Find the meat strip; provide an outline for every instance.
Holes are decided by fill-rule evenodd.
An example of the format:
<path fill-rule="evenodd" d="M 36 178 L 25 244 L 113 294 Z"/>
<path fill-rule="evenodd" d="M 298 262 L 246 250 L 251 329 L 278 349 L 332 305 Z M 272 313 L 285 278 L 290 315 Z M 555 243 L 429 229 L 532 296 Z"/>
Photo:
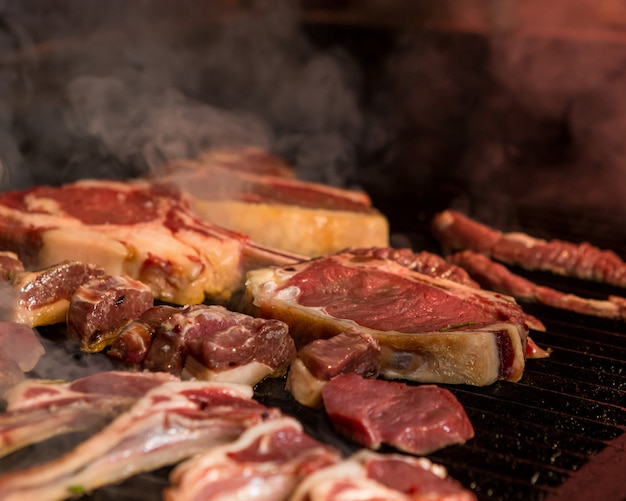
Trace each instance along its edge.
<path fill-rule="evenodd" d="M 606 283 L 626 288 L 626 264 L 614 251 L 601 249 L 586 242 L 576 244 L 559 240 L 546 241 L 520 232 L 503 233 L 480 223 L 456 211 L 447 210 L 436 215 L 433 221 L 433 232 L 444 248 L 450 251 L 459 250 L 470 250 L 487 255 L 498 261 L 532 270 L 546 271 L 561 275 L 576 277 L 582 279 Z"/>
<path fill-rule="evenodd" d="M 32 444 L 60 435 L 94 428 L 105 424 L 118 414 L 126 410 L 148 390 L 165 382 L 177 380 L 174 376 L 163 373 L 138 373 L 109 371 L 66 382 L 43 380 L 25 380 L 6 393 L 7 410 L 0 415 L 0 457 Z"/>
<path fill-rule="evenodd" d="M 287 500 L 297 485 L 308 475 L 322 468 L 340 462 L 341 456 L 337 450 L 312 438 L 304 432 L 300 423 L 294 418 L 286 417 L 258 424 L 245 431 L 236 442 L 211 449 L 177 466 L 170 476 L 171 485 L 164 493 L 164 501 L 193 501 L 243 499 L 275 501 Z"/>
<path fill-rule="evenodd" d="M 462 406 L 450 391 L 434 385 L 426 385 L 416 386 L 398 382 L 375 379 L 367 379 L 355 374 L 342 374 L 330 380 L 322 391 L 324 406 L 334 428 L 344 435 L 362 445 L 372 449 L 378 449 L 385 443 L 399 450 L 418 455 L 424 455 L 453 444 L 462 444 L 474 436 L 473 427 Z"/>
<path fill-rule="evenodd" d="M 0 498 L 4 501 L 35 499 L 39 501 L 58 500 L 89 493 L 105 485 L 119 482 L 136 474 L 176 463 L 208 448 L 235 440 L 250 426 L 282 415 L 278 410 L 265 407 L 252 399 L 252 388 L 241 385 L 228 385 L 193 381 L 165 383 L 147 392 L 132 408 L 119 416 L 109 425 L 58 459 L 24 470 L 0 476 Z"/>

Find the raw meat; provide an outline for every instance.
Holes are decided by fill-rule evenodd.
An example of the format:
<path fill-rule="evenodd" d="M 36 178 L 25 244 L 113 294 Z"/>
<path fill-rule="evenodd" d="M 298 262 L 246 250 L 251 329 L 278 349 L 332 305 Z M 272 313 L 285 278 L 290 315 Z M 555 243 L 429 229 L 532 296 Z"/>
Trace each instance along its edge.
<path fill-rule="evenodd" d="M 219 301 L 227 301 L 235 290 L 242 288 L 245 270 L 260 263 L 287 263 L 297 259 L 293 255 L 268 249 L 251 242 L 247 236 L 232 232 L 202 221 L 191 210 L 189 201 L 173 186 L 140 181 L 130 183 L 105 180 L 84 180 L 59 187 L 41 186 L 26 190 L 6 192 L 0 195 L 0 248 L 17 253 L 27 269 L 41 269 L 68 260 L 94 263 L 113 276 L 127 275 L 150 286 L 156 299 L 182 305 L 200 303 L 209 297 Z"/>
<path fill-rule="evenodd" d="M 325 444 L 321 443 L 306 434 L 297 420 L 286 417 L 255 425 L 244 432 L 236 442 L 211 449 L 177 466 L 170 476 L 172 486 L 165 490 L 164 497 L 166 501 L 244 500 L 271 501 L 288 500 L 295 487 L 308 475 L 324 467 L 337 463 L 341 458 L 340 452 Z"/>
<path fill-rule="evenodd" d="M 469 251 L 462 251 L 449 256 L 450 261 L 466 269 L 485 288 L 511 295 L 522 301 L 541 303 L 550 306 L 583 314 L 607 318 L 626 320 L 626 299 L 614 296 L 608 296 L 607 300 L 590 299 L 571 294 L 567 294 L 549 287 L 539 285 L 518 275 L 513 273 L 505 266 L 492 260 L 485 255 Z"/>
<path fill-rule="evenodd" d="M 44 355 L 45 351 L 44 347 L 35 332 L 29 327 L 20 323 L 0 321 L 0 397 L 7 390 L 25 378 L 24 373 L 33 370 L 40 359 Z"/>
<path fill-rule="evenodd" d="M 286 388 L 299 403 L 311 407 L 320 407 L 322 403 L 322 389 L 329 380 L 341 373 L 352 373 L 359 374 L 365 377 L 377 377 L 380 370 L 381 359 L 379 342 L 370 334 L 356 329 L 350 329 L 328 339 L 315 340 L 300 349 L 296 358 L 291 364 L 286 383 Z"/>
<path fill-rule="evenodd" d="M 433 230 L 443 247 L 450 251 L 457 250 L 470 250 L 487 255 L 498 261 L 532 270 L 538 270 L 626 287 L 626 264 L 614 251 L 600 249 L 586 242 L 577 244 L 558 240 L 545 241 L 519 232 L 503 233 L 480 223 L 456 211 L 447 210 L 435 216 L 433 223 Z"/>
<path fill-rule="evenodd" d="M 254 241 L 270 247 L 308 256 L 317 256 L 335 252 L 351 246 L 388 246 L 389 226 L 386 218 L 372 206 L 371 200 L 366 193 L 297 180 L 293 176 L 285 175 L 286 168 L 282 161 L 258 150 L 243 149 L 238 159 L 236 150 L 209 152 L 194 161 L 181 161 L 170 164 L 169 169 L 174 173 L 162 179 L 176 184 L 193 197 L 195 211 L 205 220 L 247 235 Z M 272 170 L 272 162 L 277 167 Z"/>
<path fill-rule="evenodd" d="M 394 261 L 341 253 L 288 266 L 266 268 L 250 271 L 247 282 L 247 302 L 249 310 L 256 316 L 281 319 L 287 323 L 299 349 L 315 339 L 328 338 L 352 327 L 357 327 L 372 334 L 380 343 L 382 356 L 381 375 L 390 378 L 400 378 L 426 382 L 459 383 L 486 385 L 500 379 L 516 381 L 522 377 L 528 329 L 520 306 L 510 297 L 414 272 Z"/>
<path fill-rule="evenodd" d="M 298 487 L 290 501 L 476 501 L 476 496 L 449 476 L 445 468 L 425 458 L 419 458 L 398 454 L 381 454 L 363 450 L 335 465 L 319 470 L 306 478 Z"/>
<path fill-rule="evenodd" d="M 241 433 L 254 424 L 283 416 L 278 410 L 265 407 L 252 399 L 252 389 L 247 386 L 188 381 L 165 383 L 149 391 L 129 410 L 120 415 L 106 427 L 60 458 L 29 469 L 0 476 L 0 498 L 4 501 L 35 499 L 39 501 L 56 500 L 87 494 L 105 485 L 118 482 L 136 474 L 176 463 L 210 447 L 235 440 Z"/>
<path fill-rule="evenodd" d="M 135 373 L 115 371 L 109 371 L 88 376 L 69 382 L 42 380 L 24 380 L 5 394 L 5 398 L 7 405 L 6 412 L 0 414 L 0 457 L 26 446 L 43 441 L 54 436 L 82 430 L 92 429 L 105 424 L 121 412 L 126 410 L 150 389 L 166 382 L 177 380 L 173 375 L 162 373 Z"/>
<path fill-rule="evenodd" d="M 341 374 L 330 380 L 322 391 L 324 407 L 335 429 L 345 436 L 358 443 L 372 449 L 378 449 L 385 443 L 402 451 L 418 455 L 425 455 L 452 444 L 462 444 L 474 436 L 473 427 L 462 406 L 450 391 L 434 385 L 424 385 L 416 386 L 398 382 L 364 378 L 355 374 Z"/>
<path fill-rule="evenodd" d="M 296 353 L 295 346 L 285 323 L 277 320 L 267 320 L 231 311 L 219 305 L 192 305 L 181 309 L 164 320 L 155 332 L 154 338 L 143 361 L 143 368 L 150 370 L 165 371 L 206 380 L 225 381 L 255 384 L 265 377 L 283 375 Z"/>
<path fill-rule="evenodd" d="M 100 266 L 80 261 L 64 261 L 32 272 L 25 271 L 16 274 L 12 284 L 15 295 L 14 305 L 11 318 L 18 322 L 33 327 L 65 322 L 72 295 L 79 286 L 94 278 L 103 276 L 106 272 Z"/>
<path fill-rule="evenodd" d="M 89 352 L 99 352 L 112 343 L 115 338 L 124 327 L 137 318 L 146 310 L 153 306 L 154 299 L 150 286 L 126 276 L 115 276 L 105 275 L 88 281 L 77 288 L 71 298 L 66 320 L 68 335 L 73 338 L 79 340 L 82 350 Z"/>

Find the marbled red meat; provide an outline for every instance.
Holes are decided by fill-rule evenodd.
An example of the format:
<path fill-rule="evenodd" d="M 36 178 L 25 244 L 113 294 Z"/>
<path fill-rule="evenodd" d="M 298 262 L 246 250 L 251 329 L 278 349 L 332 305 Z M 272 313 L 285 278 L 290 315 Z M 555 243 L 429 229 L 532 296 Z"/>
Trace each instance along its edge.
<path fill-rule="evenodd" d="M 330 380 L 322 391 L 324 407 L 335 429 L 345 436 L 364 446 L 373 449 L 378 449 L 384 444 L 390 445 L 401 451 L 419 455 L 424 455 L 453 444 L 462 444 L 474 436 L 473 427 L 462 406 L 449 390 L 433 385 L 424 385 L 416 386 L 398 382 L 364 378 L 355 374 L 342 374 Z"/>

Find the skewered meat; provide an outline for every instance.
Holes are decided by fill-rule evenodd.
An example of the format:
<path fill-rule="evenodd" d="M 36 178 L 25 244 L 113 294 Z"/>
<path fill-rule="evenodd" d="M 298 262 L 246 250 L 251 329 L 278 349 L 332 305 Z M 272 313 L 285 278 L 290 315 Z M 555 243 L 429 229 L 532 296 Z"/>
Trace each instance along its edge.
<path fill-rule="evenodd" d="M 473 220 L 462 214 L 450 209 L 436 215 L 433 221 L 433 230 L 443 247 L 449 250 L 470 250 L 487 255 L 496 260 L 512 265 L 517 265 L 529 270 L 539 270 L 626 287 L 626 264 L 614 251 L 600 249 L 586 242 L 578 244 L 557 240 L 545 241 L 520 232 L 503 233 Z"/>
<path fill-rule="evenodd" d="M 4 456 L 14 451 L 55 436 L 77 431 L 91 429 L 104 424 L 129 407 L 149 390 L 163 383 L 177 380 L 173 375 L 162 373 L 137 373 L 114 371 L 109 371 L 88 376 L 69 382 L 42 380 L 25 380 L 6 393 L 5 398 L 7 405 L 6 412 L 0 414 L 0 456 Z"/>
<path fill-rule="evenodd" d="M 285 417 L 256 425 L 244 432 L 236 442 L 214 448 L 187 461 L 176 467 L 170 476 L 172 486 L 165 491 L 164 496 L 165 501 L 191 501 L 247 499 L 274 501 L 287 500 L 299 482 L 308 475 L 324 467 L 337 463 L 342 458 L 338 451 L 325 444 L 319 442 L 306 434 L 297 420 Z"/>
<path fill-rule="evenodd" d="M 298 487 L 290 501 L 382 501 L 476 501 L 476 496 L 449 476 L 445 468 L 425 458 L 419 458 L 398 454 L 380 454 L 362 449 L 346 460 L 335 465 L 319 470 L 306 478 Z"/>
<path fill-rule="evenodd" d="M 195 211 L 205 220 L 250 236 L 252 240 L 267 246 L 309 256 L 317 256 L 335 252 L 351 246 L 388 246 L 389 226 L 385 217 L 373 207 L 369 196 L 361 191 L 349 190 L 298 180 L 293 176 L 285 175 L 285 164 L 280 160 L 258 150 L 243 149 L 238 153 L 234 150 L 212 150 L 193 161 L 177 161 L 168 166 L 173 174 L 162 179 L 176 184 L 193 196 Z"/>
<path fill-rule="evenodd" d="M 511 295 L 522 301 L 541 303 L 550 306 L 583 314 L 615 319 L 626 320 L 626 299 L 614 296 L 608 296 L 607 300 L 590 299 L 571 294 L 567 294 L 549 287 L 542 286 L 513 273 L 505 266 L 492 260 L 485 255 L 469 251 L 462 251 L 449 256 L 450 261 L 466 269 L 485 288 Z"/>
<path fill-rule="evenodd" d="M 102 350 L 113 342 L 119 331 L 141 315 L 144 311 L 153 306 L 154 299 L 150 287 L 143 283 L 126 276 L 114 276 L 106 275 L 88 281 L 77 288 L 71 298 L 66 320 L 68 335 L 80 341 L 81 348 L 88 352 L 97 352 Z"/>
<path fill-rule="evenodd" d="M 96 265 L 80 261 L 64 261 L 32 272 L 27 271 L 16 274 L 12 285 L 15 291 L 16 297 L 13 318 L 16 321 L 33 327 L 65 322 L 71 298 L 76 289 L 86 281 L 105 275 L 104 269 Z"/>
<path fill-rule="evenodd" d="M 177 304 L 201 303 L 207 297 L 227 301 L 233 292 L 242 287 L 245 268 L 261 264 L 291 262 L 297 258 L 289 254 L 268 249 L 251 242 L 247 236 L 231 232 L 199 220 L 190 210 L 189 201 L 175 187 L 138 181 L 131 183 L 103 180 L 85 180 L 58 187 L 41 186 L 26 190 L 6 192 L 0 195 L 0 248 L 17 253 L 27 269 L 45 268 L 66 260 L 89 262 L 99 265 L 111 276 L 127 275 L 150 286 L 156 298 Z"/>
<path fill-rule="evenodd" d="M 296 353 L 295 346 L 285 323 L 277 320 L 267 320 L 231 311 L 219 305 L 192 305 L 173 312 L 167 310 L 160 324 L 154 331 L 154 335 L 142 361 L 142 368 L 154 371 L 165 371 L 204 380 L 224 381 L 255 384 L 265 377 L 283 375 Z M 150 329 L 143 329 L 139 324 L 129 336 L 139 336 L 138 343 L 141 347 L 146 342 L 143 336 Z M 134 361 L 141 357 L 133 349 L 125 351 Z M 122 350 L 114 345 L 115 356 L 123 355 Z"/>
<path fill-rule="evenodd" d="M 377 377 L 379 373 L 381 360 L 379 343 L 371 334 L 355 329 L 350 329 L 328 339 L 322 339 L 313 341 L 299 350 L 296 358 L 292 363 L 287 377 L 286 388 L 299 403 L 311 407 L 320 407 L 322 403 L 322 389 L 329 380 L 341 373 L 352 373 L 359 374 L 365 377 Z"/>
<path fill-rule="evenodd" d="M 247 386 L 188 381 L 165 383 L 149 391 L 129 410 L 119 416 L 104 429 L 83 442 L 70 452 L 53 461 L 24 470 L 0 476 L 0 498 L 6 501 L 33 499 L 40 501 L 64 499 L 91 492 L 105 485 L 118 482 L 133 475 L 179 462 L 210 447 L 235 440 L 241 433 L 254 424 L 282 416 L 279 410 L 265 407 L 252 399 L 252 389 Z"/>
<path fill-rule="evenodd" d="M 0 397 L 5 391 L 24 379 L 24 373 L 33 370 L 40 359 L 44 355 L 45 349 L 33 329 L 25 325 L 13 322 L 6 322 L 0 321 Z"/>
<path fill-rule="evenodd" d="M 402 451 L 418 455 L 425 455 L 452 444 L 462 444 L 474 436 L 473 427 L 462 406 L 450 391 L 434 385 L 425 385 L 415 386 L 399 382 L 370 379 L 352 373 L 339 375 L 329 381 L 322 391 L 324 407 L 334 427 L 345 436 L 362 445 L 372 449 L 378 449 L 385 443 Z"/>
<path fill-rule="evenodd" d="M 248 274 L 247 299 L 249 309 L 257 316 L 281 319 L 287 323 L 299 349 L 315 339 L 328 338 L 351 327 L 357 326 L 375 337 L 380 343 L 382 356 L 381 375 L 390 378 L 402 378 L 425 382 L 462 383 L 485 385 L 500 379 L 516 381 L 522 377 L 527 334 L 524 313 L 512 298 L 438 278 L 432 278 L 399 265 L 394 261 L 353 255 L 347 252 L 286 266 L 253 270 Z"/>

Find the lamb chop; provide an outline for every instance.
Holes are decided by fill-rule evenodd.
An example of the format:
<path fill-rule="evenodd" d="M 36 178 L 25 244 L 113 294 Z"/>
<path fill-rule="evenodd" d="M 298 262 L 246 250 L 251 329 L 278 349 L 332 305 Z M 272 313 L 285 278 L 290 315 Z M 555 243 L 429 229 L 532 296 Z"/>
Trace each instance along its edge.
<path fill-rule="evenodd" d="M 63 434 L 90 429 L 105 424 L 118 414 L 126 410 L 148 390 L 165 382 L 177 380 L 174 376 L 164 373 L 136 373 L 116 371 L 106 371 L 68 382 L 30 379 L 21 382 L 5 394 L 7 406 L 6 412 L 0 414 L 0 457 L 32 444 Z"/>
<path fill-rule="evenodd" d="M 121 481 L 136 474 L 176 463 L 208 448 L 234 440 L 251 425 L 282 416 L 279 410 L 265 407 L 252 399 L 252 390 L 249 386 L 218 384 L 193 381 L 181 382 L 163 383 L 149 391 L 129 410 L 119 416 L 101 431 L 78 445 L 75 449 L 55 460 L 24 470 L 10 473 L 0 476 L 0 498 L 6 501 L 33 499 L 40 501 L 58 500 L 89 493 L 105 485 Z"/>
<path fill-rule="evenodd" d="M 298 421 L 290 417 L 285 417 L 253 426 L 244 432 L 236 442 L 213 448 L 177 466 L 170 475 L 171 487 L 167 488 L 164 494 L 165 501 L 189 501 L 247 499 L 274 501 L 288 500 L 295 487 L 308 475 L 324 467 L 337 463 L 341 458 L 340 453 L 330 446 L 317 441 L 305 433 Z"/>
<path fill-rule="evenodd" d="M 315 339 L 329 338 L 354 326 L 371 333 L 380 343 L 382 352 L 381 375 L 390 378 L 401 378 L 424 382 L 461 383 L 485 385 L 500 379 L 516 381 L 522 377 L 528 330 L 523 310 L 512 298 L 473 287 L 415 272 L 391 260 L 356 255 L 346 252 L 287 266 L 253 270 L 248 274 L 246 299 L 249 310 L 256 316 L 280 319 L 287 323 L 299 349 Z"/>
<path fill-rule="evenodd" d="M 447 471 L 443 466 L 433 463 L 428 459 L 399 454 L 382 454 L 362 449 L 338 464 L 319 470 L 309 476 L 299 485 L 290 501 L 345 501 L 349 500 L 360 501 L 476 501 L 476 496 L 449 476 Z"/>
<path fill-rule="evenodd" d="M 301 257 L 267 248 L 254 243 L 248 237 L 202 221 L 192 212 L 189 199 L 173 186 L 144 181 L 124 182 L 105 180 L 84 180 L 57 187 L 41 186 L 25 190 L 4 192 L 0 196 L 0 248 L 16 253 L 28 269 L 41 269 L 69 260 L 96 264 L 113 276 L 127 275 L 150 286 L 156 299 L 177 304 L 199 304 L 208 297 L 218 301 L 227 301 L 235 291 L 242 288 L 244 273 L 248 267 L 297 261 Z"/>
<path fill-rule="evenodd" d="M 436 215 L 433 221 L 433 232 L 447 251 L 462 250 L 470 250 L 487 255 L 496 260 L 511 265 L 516 265 L 526 269 L 543 271 L 626 287 L 626 263 L 613 251 L 600 249 L 586 242 L 577 244 L 558 240 L 547 241 L 519 232 L 503 233 L 478 222 L 456 211 L 446 210 Z"/>

